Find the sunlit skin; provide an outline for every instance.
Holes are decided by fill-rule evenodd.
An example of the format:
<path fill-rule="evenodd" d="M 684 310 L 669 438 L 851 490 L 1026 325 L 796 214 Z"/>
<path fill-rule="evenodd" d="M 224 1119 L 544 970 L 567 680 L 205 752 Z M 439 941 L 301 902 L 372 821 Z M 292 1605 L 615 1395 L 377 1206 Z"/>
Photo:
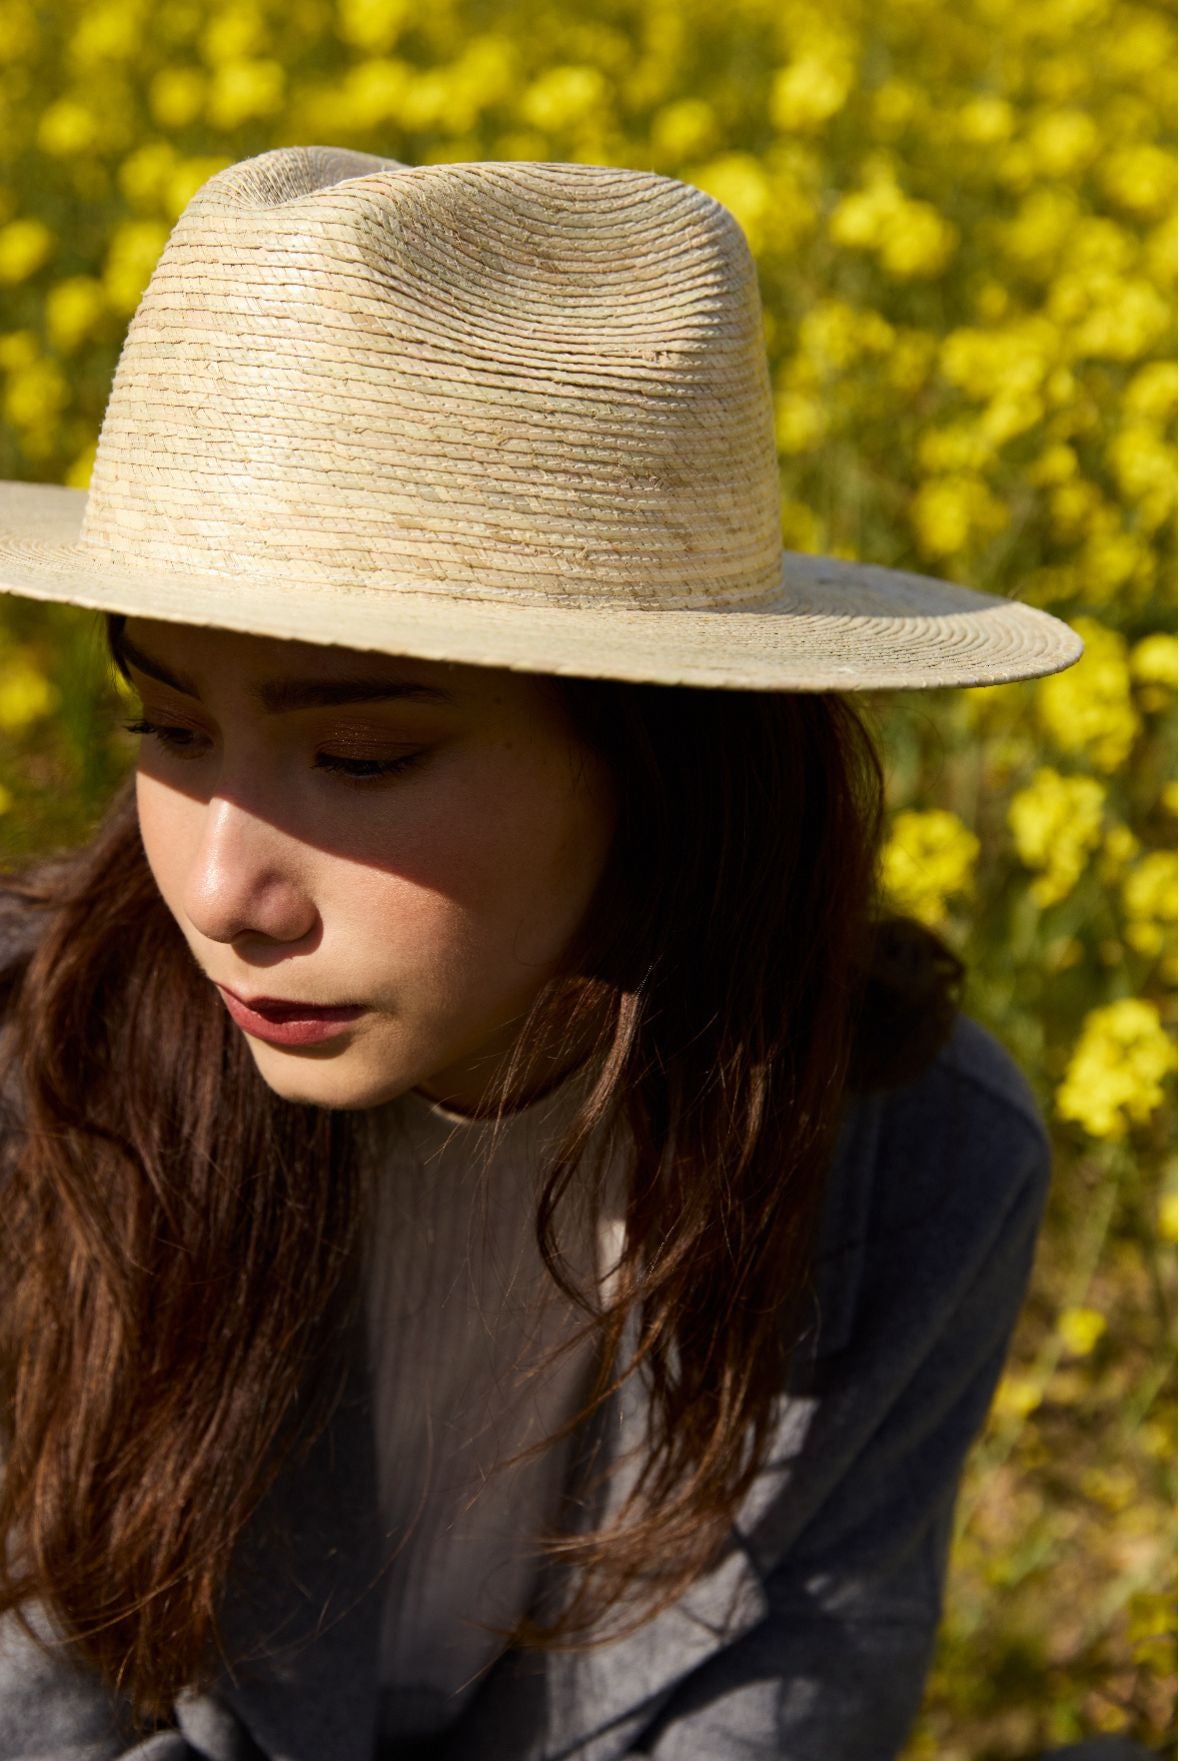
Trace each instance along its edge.
<path fill-rule="evenodd" d="M 360 1004 L 361 1016 L 322 1044 L 279 1046 L 245 1035 L 267 1085 L 288 1100 L 351 1110 L 378 1105 L 413 1087 L 464 1112 L 482 1108 L 538 990 L 562 965 L 606 861 L 615 817 L 610 781 L 601 762 L 576 741 L 554 681 L 504 670 L 407 659 L 133 618 L 124 634 L 145 665 L 130 663 L 144 718 L 162 731 L 141 734 L 136 786 L 143 842 L 156 883 L 203 973 L 243 997 L 285 999 L 322 1006 Z M 411 698 L 268 709 L 254 693 L 281 680 L 337 684 L 359 678 L 444 691 L 447 701 Z M 375 775 L 377 765 L 403 762 L 400 772 Z M 543 1047 L 527 1069 L 543 1076 Z M 150 675 L 171 674 L 184 690 Z M 333 763 L 374 774 L 348 775 Z"/>

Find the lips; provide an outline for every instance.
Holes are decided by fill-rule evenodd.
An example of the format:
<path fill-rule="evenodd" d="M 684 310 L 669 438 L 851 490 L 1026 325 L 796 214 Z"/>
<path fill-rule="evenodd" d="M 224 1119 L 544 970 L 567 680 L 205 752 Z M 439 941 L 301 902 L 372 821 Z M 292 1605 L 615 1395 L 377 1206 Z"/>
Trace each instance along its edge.
<path fill-rule="evenodd" d="M 314 1044 L 343 1033 L 349 1025 L 366 1012 L 362 1005 L 320 1006 L 288 1000 L 258 997 L 246 1000 L 222 985 L 217 985 L 227 1009 L 236 1024 L 250 1036 L 274 1045 L 299 1046 Z"/>
<path fill-rule="evenodd" d="M 320 1006 L 307 1003 L 263 997 L 246 998 L 224 986 L 217 986 L 225 996 L 231 997 L 252 1013 L 274 1022 L 285 1022 L 295 1020 L 333 1020 L 352 1019 L 359 1011 L 358 1005 Z"/>

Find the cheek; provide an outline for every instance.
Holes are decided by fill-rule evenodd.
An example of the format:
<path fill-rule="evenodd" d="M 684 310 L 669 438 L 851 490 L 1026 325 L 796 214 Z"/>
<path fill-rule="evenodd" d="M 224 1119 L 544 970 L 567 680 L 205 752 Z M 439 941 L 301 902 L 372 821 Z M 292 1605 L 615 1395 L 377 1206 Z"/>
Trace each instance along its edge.
<path fill-rule="evenodd" d="M 136 777 L 136 800 L 141 837 L 149 867 L 165 901 L 174 912 L 182 886 L 187 860 L 187 852 L 194 829 L 194 813 L 200 809 L 178 791 L 165 787 L 140 771 Z"/>
<path fill-rule="evenodd" d="M 375 926 L 369 942 L 382 966 L 426 972 L 451 995 L 504 985 L 513 990 L 536 985 L 554 969 L 584 915 L 607 853 L 611 824 L 596 794 L 571 797 L 566 772 L 559 787 L 548 773 L 505 776 L 488 768 L 423 801 L 413 824 L 400 823 L 401 860 L 380 868 L 358 867 L 352 871 L 347 901 L 338 894 L 335 903 L 342 920 Z"/>

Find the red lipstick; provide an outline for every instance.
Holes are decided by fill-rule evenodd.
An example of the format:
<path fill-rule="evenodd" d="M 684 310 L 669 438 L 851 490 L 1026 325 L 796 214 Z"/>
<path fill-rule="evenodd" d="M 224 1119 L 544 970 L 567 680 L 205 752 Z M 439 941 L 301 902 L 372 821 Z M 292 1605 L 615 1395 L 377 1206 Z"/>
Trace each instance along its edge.
<path fill-rule="evenodd" d="M 319 1043 L 341 1033 L 365 1011 L 362 1005 L 324 1007 L 274 998 L 256 997 L 246 1000 L 222 985 L 217 985 L 230 1016 L 245 1032 L 268 1043 L 286 1046 L 299 1046 Z"/>

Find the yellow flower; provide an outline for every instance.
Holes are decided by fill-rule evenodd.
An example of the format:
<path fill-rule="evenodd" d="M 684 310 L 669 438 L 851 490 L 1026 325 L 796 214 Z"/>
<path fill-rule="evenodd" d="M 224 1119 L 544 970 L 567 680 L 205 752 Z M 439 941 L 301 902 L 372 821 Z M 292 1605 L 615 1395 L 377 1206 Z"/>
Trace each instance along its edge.
<path fill-rule="evenodd" d="M 140 145 L 120 165 L 117 175 L 120 188 L 134 207 L 142 211 L 150 211 L 159 207 L 164 189 L 176 163 L 176 153 L 171 143 L 164 141 L 149 141 Z"/>
<path fill-rule="evenodd" d="M 1130 672 L 1135 681 L 1176 689 L 1179 684 L 1179 638 L 1166 632 L 1155 632 L 1141 639 L 1130 652 L 1129 663 Z"/>
<path fill-rule="evenodd" d="M 958 245 L 958 228 L 930 203 L 909 198 L 890 178 L 878 175 L 863 189 L 843 196 L 829 220 L 829 233 L 835 244 L 876 252 L 886 274 L 902 280 L 936 276 L 944 270 Z"/>
<path fill-rule="evenodd" d="M 772 123 L 785 132 L 814 133 L 843 108 L 857 78 L 856 61 L 849 44 L 834 42 L 804 50 L 789 64 L 776 72 L 771 87 L 769 110 Z"/>
<path fill-rule="evenodd" d="M 1025 472 L 1026 481 L 1036 486 L 1046 486 L 1066 482 L 1078 474 L 1078 460 L 1074 449 L 1063 441 L 1048 447 Z"/>
<path fill-rule="evenodd" d="M 891 349 L 895 334 L 892 326 L 879 314 L 869 309 L 857 307 L 836 297 L 818 301 L 801 317 L 797 332 L 799 353 L 815 360 L 825 372 L 830 369 L 842 370 L 865 354 L 885 354 Z"/>
<path fill-rule="evenodd" d="M 955 129 L 961 140 L 989 146 L 1010 137 L 1015 126 L 1015 113 L 1010 103 L 1000 96 L 990 94 L 973 97 L 959 108 L 953 120 Z"/>
<path fill-rule="evenodd" d="M 51 157 L 68 158 L 91 152 L 99 142 L 101 131 L 99 120 L 92 108 L 75 97 L 63 96 L 48 106 L 38 121 L 35 138 L 38 148 Z"/>
<path fill-rule="evenodd" d="M 1137 218 L 1153 218 L 1169 211 L 1175 200 L 1175 166 L 1172 153 L 1150 143 L 1138 142 L 1127 146 L 1115 146 L 1101 156 L 1096 169 L 1100 182 L 1113 201 Z"/>
<path fill-rule="evenodd" d="M 1154 1005 L 1142 999 L 1126 998 L 1087 1013 L 1063 1081 L 1055 1094 L 1060 1117 L 1080 1124 L 1091 1137 L 1116 1141 L 1123 1139 L 1134 1124 L 1145 1124 L 1163 1101 L 1163 1081 L 1176 1066 L 1176 1050 Z"/>
<path fill-rule="evenodd" d="M 1063 540 L 1074 539 L 1082 533 L 1102 504 L 1102 498 L 1098 486 L 1086 479 L 1078 478 L 1063 483 L 1055 488 L 1049 499 L 1050 522 L 1054 535 Z"/>
<path fill-rule="evenodd" d="M 1140 730 L 1141 721 L 1132 699 L 1127 644 L 1121 634 L 1084 615 L 1073 618 L 1073 626 L 1086 645 L 1081 660 L 1068 670 L 1039 680 L 1035 691 L 1038 720 L 1061 751 L 1082 753 L 1100 770 L 1108 773 L 1118 770 L 1125 761 Z"/>
<path fill-rule="evenodd" d="M 344 41 L 368 53 L 387 51 L 394 45 L 403 27 L 413 14 L 412 0 L 337 0 L 337 31 Z"/>
<path fill-rule="evenodd" d="M 1023 1420 L 1042 1402 L 1043 1391 L 1039 1383 L 1032 1378 L 1009 1370 L 1002 1378 L 996 1391 L 992 1405 L 993 1414 L 1000 1419 Z"/>
<path fill-rule="evenodd" d="M 828 417 L 826 408 L 821 401 L 803 390 L 787 387 L 777 394 L 774 404 L 776 444 L 781 453 L 796 454 L 808 451 L 820 444 L 827 433 Z"/>
<path fill-rule="evenodd" d="M 1174 947 L 1179 906 L 1179 859 L 1174 851 L 1158 850 L 1143 856 L 1125 875 L 1122 885 L 1122 896 L 1127 918 L 1126 940 L 1140 953 L 1152 958 Z"/>
<path fill-rule="evenodd" d="M 0 228 L 0 281 L 13 283 L 25 280 L 42 266 L 51 254 L 55 241 L 53 233 L 42 220 L 34 218 L 19 218 Z"/>
<path fill-rule="evenodd" d="M 55 418 L 68 402 L 69 390 L 65 377 L 52 361 L 40 358 L 28 366 L 14 370 L 10 375 L 5 389 L 3 409 L 6 420 L 27 432 L 36 430 Z"/>
<path fill-rule="evenodd" d="M 259 10 L 243 0 L 237 0 L 236 4 L 212 15 L 201 34 L 200 47 L 207 62 L 215 68 L 248 60 L 264 43 L 266 31 L 265 22 Z"/>
<path fill-rule="evenodd" d="M 1155 530 L 1167 520 L 1176 504 L 1176 450 L 1162 440 L 1154 427 L 1143 422 L 1130 422 L 1118 429 L 1107 445 L 1106 452 L 1113 474 L 1126 501 L 1135 504 L 1148 530 Z"/>
<path fill-rule="evenodd" d="M 887 139 L 897 134 L 926 108 L 924 94 L 918 86 L 899 78 L 891 78 L 884 81 L 871 95 L 871 112 L 873 124 L 873 139 Z"/>
<path fill-rule="evenodd" d="M 981 471 L 993 456 L 994 450 L 980 426 L 973 421 L 959 421 L 940 427 L 928 427 L 919 436 L 917 442 L 917 460 L 923 472 L 931 474 L 964 472 L 969 473 Z"/>
<path fill-rule="evenodd" d="M 1159 1199 L 1157 1215 L 1157 1223 L 1159 1239 L 1172 1245 L 1179 1243 L 1179 1193 L 1173 1190 L 1163 1194 Z"/>
<path fill-rule="evenodd" d="M 549 67 L 535 79 L 521 97 L 519 107 L 520 116 L 527 124 L 546 132 L 553 133 L 580 124 L 607 102 L 608 90 L 605 75 L 595 66 L 567 64 Z"/>
<path fill-rule="evenodd" d="M 1161 425 L 1173 418 L 1179 401 L 1179 366 L 1173 361 L 1151 361 L 1137 371 L 1121 395 L 1120 404 L 1123 412 Z"/>
<path fill-rule="evenodd" d="M 1067 898 L 1084 870 L 1087 859 L 1100 842 L 1105 803 L 1105 788 L 1096 778 L 1084 776 L 1067 777 L 1048 766 L 1039 768 L 1030 783 L 1012 797 L 1006 814 L 1019 857 L 1028 868 L 1040 871 L 1031 888 L 1032 898 L 1043 908 Z"/>
<path fill-rule="evenodd" d="M 882 855 L 882 880 L 885 889 L 899 907 L 933 926 L 945 921 L 949 899 L 970 891 L 974 867 L 981 849 L 978 838 L 953 811 L 934 809 L 925 811 L 907 810 L 895 815 Z"/>
<path fill-rule="evenodd" d="M 102 275 L 103 284 L 109 303 L 116 312 L 130 315 L 136 307 L 167 240 L 169 227 L 155 220 L 123 221 L 115 230 L 111 238 Z"/>
<path fill-rule="evenodd" d="M 894 340 L 883 364 L 888 383 L 894 392 L 903 397 L 910 397 L 927 384 L 937 356 L 938 340 L 932 333 L 917 329 L 897 327 L 894 331 Z"/>
<path fill-rule="evenodd" d="M 1077 176 L 1098 154 L 1103 144 L 1100 130 L 1091 113 L 1073 108 L 1062 108 L 1049 111 L 1034 124 L 1028 136 L 1028 146 L 1037 170 L 1051 177 Z"/>
<path fill-rule="evenodd" d="M 231 159 L 225 156 L 201 157 L 182 160 L 175 164 L 167 179 L 161 195 L 161 204 L 170 218 L 177 219 L 193 196 L 215 174 L 229 166 Z"/>
<path fill-rule="evenodd" d="M 28 367 L 38 359 L 38 349 L 35 334 L 30 330 L 20 330 L 0 334 L 0 367 L 9 372 Z"/>
<path fill-rule="evenodd" d="M 2 784 L 0 784 L 0 815 L 2 815 L 10 810 L 13 804 L 13 797 L 10 791 Z"/>
<path fill-rule="evenodd" d="M 1073 358 L 1103 358 L 1127 361 L 1142 357 L 1156 348 L 1166 334 L 1172 317 L 1168 303 L 1152 284 L 1140 277 L 1090 274 L 1078 298 L 1084 303 L 1085 313 L 1065 340 Z M 1048 314 L 1068 324 L 1070 302 L 1075 306 L 1079 299 L 1066 299 L 1067 277 L 1054 284 L 1047 305 Z"/>
<path fill-rule="evenodd" d="M 685 98 L 674 101 L 658 110 L 652 120 L 650 131 L 652 143 L 676 162 L 711 149 L 717 135 L 718 125 L 714 108 L 702 98 Z"/>
<path fill-rule="evenodd" d="M 44 307 L 47 333 L 54 347 L 61 353 L 72 353 L 93 331 L 105 312 L 105 299 L 101 283 L 91 276 L 74 276 L 59 282 L 49 290 Z"/>
<path fill-rule="evenodd" d="M 1032 395 L 1040 390 L 1056 358 L 1057 338 L 1051 326 L 1034 316 L 994 331 L 961 326 L 949 333 L 940 344 L 938 363 L 942 377 L 976 402 L 990 402 L 1000 390 L 1004 395 Z"/>
<path fill-rule="evenodd" d="M 1123 875 L 1129 864 L 1141 851 L 1141 842 L 1127 825 L 1117 821 L 1108 827 L 1102 841 L 1100 871 L 1103 882 L 1109 885 L 1116 884 Z"/>
<path fill-rule="evenodd" d="M 338 133 L 364 132 L 382 125 L 399 121 L 413 77 L 413 70 L 405 63 L 392 59 L 377 59 L 364 62 L 348 70 L 343 78 L 303 93 L 299 99 L 298 112 L 301 127 L 314 134 L 322 130 L 327 139 Z"/>
<path fill-rule="evenodd" d="M 766 225 L 774 198 L 767 175 L 758 159 L 747 153 L 733 152 L 689 169 L 685 179 L 723 204 L 734 215 L 745 234 L 752 252 L 756 255 L 763 247 Z"/>
<path fill-rule="evenodd" d="M 929 479 L 919 487 L 910 504 L 910 518 L 919 546 L 926 556 L 939 559 L 949 557 L 964 551 L 978 539 L 986 539 L 1004 530 L 1009 520 L 1009 510 L 1003 502 L 993 495 L 981 478 L 968 475 L 949 474 Z"/>
<path fill-rule="evenodd" d="M 205 75 L 193 66 L 178 65 L 161 68 L 152 78 L 148 87 L 148 101 L 155 120 L 162 127 L 178 130 L 186 128 L 199 116 L 205 105 L 207 84 Z"/>
<path fill-rule="evenodd" d="M 6 733 L 16 732 L 48 714 L 58 702 L 58 693 L 28 653 L 21 649 L 6 653 L 0 665 L 0 730 Z"/>
<path fill-rule="evenodd" d="M 102 62 L 128 61 L 141 50 L 145 23 L 140 6 L 124 0 L 112 0 L 106 5 L 90 4 L 82 11 L 80 21 L 68 43 L 70 59 L 81 68 L 95 71 Z"/>
<path fill-rule="evenodd" d="M 266 59 L 223 61 L 217 65 L 211 77 L 206 103 L 205 113 L 213 127 L 230 132 L 253 118 L 269 116 L 281 109 L 285 93 L 285 71 L 278 61 Z"/>
<path fill-rule="evenodd" d="M 1085 1307 L 1070 1307 L 1063 1310 L 1058 1318 L 1057 1331 L 1067 1355 L 1078 1357 L 1088 1356 L 1107 1330 L 1106 1317 L 1100 1311 Z"/>

